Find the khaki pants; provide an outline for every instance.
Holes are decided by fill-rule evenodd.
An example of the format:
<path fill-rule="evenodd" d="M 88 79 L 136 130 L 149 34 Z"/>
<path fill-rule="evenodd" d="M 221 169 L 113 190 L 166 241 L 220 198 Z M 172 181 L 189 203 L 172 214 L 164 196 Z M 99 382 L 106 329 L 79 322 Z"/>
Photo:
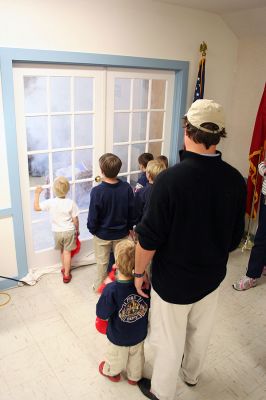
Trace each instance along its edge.
<path fill-rule="evenodd" d="M 202 299 L 195 303 L 187 305 L 179 305 L 166 302 L 152 289 L 151 296 L 151 306 L 150 310 L 151 318 L 151 343 L 154 347 L 155 351 L 154 365 L 151 386 L 151 391 L 161 400 L 171 400 L 175 399 L 177 381 L 180 365 L 183 377 L 186 382 L 193 384 L 197 383 L 200 372 L 201 373 L 207 349 L 217 307 L 219 288 Z"/>
<path fill-rule="evenodd" d="M 103 374 L 111 376 L 118 375 L 122 370 L 126 370 L 127 374 L 127 378 L 134 381 L 139 381 L 142 377 L 143 368 L 144 364 L 144 340 L 138 344 L 134 346 L 127 347 L 114 345 L 113 343 L 109 342 L 107 352 L 105 358 L 105 362 L 103 370 Z"/>
<path fill-rule="evenodd" d="M 101 285 L 108 274 L 107 271 L 110 255 L 111 250 L 115 251 L 115 248 L 117 244 L 121 241 L 128 238 L 127 237 L 127 236 L 121 239 L 115 240 L 109 240 L 111 241 L 101 239 L 96 236 L 95 235 L 93 239 L 94 245 L 94 249 L 97 266 L 97 276 L 95 280 L 94 285 L 96 289 Z"/>

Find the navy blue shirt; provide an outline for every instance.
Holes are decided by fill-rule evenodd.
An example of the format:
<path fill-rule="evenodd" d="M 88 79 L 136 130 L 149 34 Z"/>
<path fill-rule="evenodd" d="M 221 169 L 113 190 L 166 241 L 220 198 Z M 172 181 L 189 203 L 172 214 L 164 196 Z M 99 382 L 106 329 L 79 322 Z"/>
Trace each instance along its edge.
<path fill-rule="evenodd" d="M 133 346 L 139 343 L 145 339 L 147 335 L 148 319 L 148 312 L 150 305 L 150 299 L 142 298 L 137 292 L 133 280 L 123 281 L 118 280 L 107 285 L 103 291 L 101 296 L 96 306 L 96 314 L 100 319 L 107 320 L 108 318 L 107 336 L 110 342 L 119 346 Z"/>
<path fill-rule="evenodd" d="M 136 223 L 140 222 L 143 216 L 146 212 L 148 208 L 152 186 L 149 182 L 146 186 L 135 192 L 135 211 Z"/>
<path fill-rule="evenodd" d="M 134 213 L 134 197 L 132 189 L 129 184 L 118 179 L 118 182 L 114 184 L 103 182 L 91 190 L 89 211 L 88 215 L 87 226 L 91 234 L 95 235 L 101 239 L 106 240 L 115 240 L 120 239 L 127 235 L 130 229 L 132 229 L 135 222 Z"/>

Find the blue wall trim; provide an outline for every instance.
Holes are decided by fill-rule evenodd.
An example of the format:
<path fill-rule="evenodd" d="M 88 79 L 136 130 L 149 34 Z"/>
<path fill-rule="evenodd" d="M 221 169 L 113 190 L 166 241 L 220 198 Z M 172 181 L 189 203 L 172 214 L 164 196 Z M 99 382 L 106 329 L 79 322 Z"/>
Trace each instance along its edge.
<path fill-rule="evenodd" d="M 0 209 L 0 219 L 11 217 L 13 215 L 12 208 L 9 208 L 5 209 Z"/>
<path fill-rule="evenodd" d="M 4 115 L 9 176 L 11 199 L 11 209 L 2 211 L 2 216 L 6 212 L 13 216 L 13 220 L 18 270 L 18 280 L 28 273 L 28 269 L 24 230 L 22 208 L 19 174 L 18 155 L 18 151 L 16 135 L 16 123 L 14 99 L 14 91 L 12 66 L 13 62 L 28 63 L 59 64 L 93 66 L 132 68 L 170 70 L 175 72 L 175 80 L 173 114 L 171 145 L 171 152 L 169 158 L 170 164 L 174 164 L 178 159 L 178 150 L 182 148 L 183 138 L 183 131 L 180 117 L 184 115 L 186 107 L 186 98 L 189 62 L 181 61 L 135 57 L 86 53 L 42 50 L 10 48 L 0 47 L 0 69 L 2 84 L 3 107 Z M 0 281 L 0 288 L 6 288 L 15 286 L 12 281 Z"/>

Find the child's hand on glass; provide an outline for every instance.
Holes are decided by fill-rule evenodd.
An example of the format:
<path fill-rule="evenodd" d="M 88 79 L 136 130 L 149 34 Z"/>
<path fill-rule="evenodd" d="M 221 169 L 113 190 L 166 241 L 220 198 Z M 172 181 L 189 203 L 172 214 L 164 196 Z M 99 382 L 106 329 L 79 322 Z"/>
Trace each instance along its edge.
<path fill-rule="evenodd" d="M 39 194 L 44 190 L 41 186 L 37 186 L 35 190 L 35 193 Z"/>

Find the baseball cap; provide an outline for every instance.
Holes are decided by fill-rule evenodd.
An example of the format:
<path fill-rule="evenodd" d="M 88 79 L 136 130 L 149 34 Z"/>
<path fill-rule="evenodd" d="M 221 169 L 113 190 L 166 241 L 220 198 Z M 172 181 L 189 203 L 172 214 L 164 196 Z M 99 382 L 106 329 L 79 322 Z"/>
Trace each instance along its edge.
<path fill-rule="evenodd" d="M 193 102 L 186 115 L 186 116 L 190 124 L 204 132 L 211 133 L 218 133 L 225 128 L 225 116 L 224 111 L 222 106 L 212 100 L 200 99 Z M 214 131 L 201 126 L 201 125 L 205 123 L 213 123 L 217 125 L 219 129 Z"/>

